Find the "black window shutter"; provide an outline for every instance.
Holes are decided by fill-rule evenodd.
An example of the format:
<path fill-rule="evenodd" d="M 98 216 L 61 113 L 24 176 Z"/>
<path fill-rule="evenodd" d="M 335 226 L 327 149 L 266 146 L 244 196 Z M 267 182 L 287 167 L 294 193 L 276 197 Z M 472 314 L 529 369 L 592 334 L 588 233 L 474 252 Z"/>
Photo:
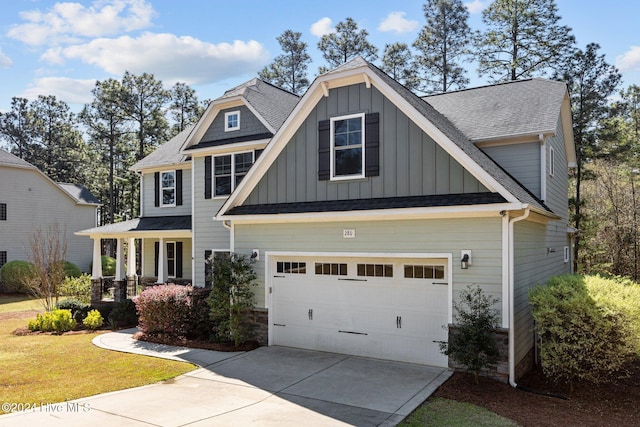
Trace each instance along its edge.
<path fill-rule="evenodd" d="M 176 277 L 178 278 L 182 278 L 183 274 L 183 242 L 176 242 L 175 265 L 175 269 Z"/>
<path fill-rule="evenodd" d="M 155 196 L 154 201 L 154 205 L 155 207 L 159 207 L 160 203 L 160 173 L 155 171 L 154 176 L 154 192 Z"/>
<path fill-rule="evenodd" d="M 212 269 L 211 271 L 211 266 L 208 261 L 209 259 L 212 255 L 212 251 L 210 250 L 205 250 L 205 271 L 204 269 L 205 275 L 205 287 L 211 287 L 212 284 L 210 274 L 211 276 Z"/>
<path fill-rule="evenodd" d="M 159 242 L 155 242 L 154 248 L 155 252 L 154 263 L 154 274 L 157 278 L 158 274 L 159 256 Z"/>
<path fill-rule="evenodd" d="M 180 207 L 183 203 L 182 179 L 182 170 L 176 170 L 176 205 Z"/>
<path fill-rule="evenodd" d="M 212 156 L 206 156 L 204 160 L 205 164 L 204 189 L 205 193 L 204 195 L 205 199 L 211 199 L 212 195 Z"/>
<path fill-rule="evenodd" d="M 330 139 L 330 120 L 323 120 L 318 123 L 318 138 L 319 142 L 318 147 L 318 180 L 330 180 L 330 164 L 331 160 Z"/>
<path fill-rule="evenodd" d="M 365 114 L 365 176 L 379 176 L 380 172 L 379 164 L 380 162 L 380 158 L 379 113 Z"/>

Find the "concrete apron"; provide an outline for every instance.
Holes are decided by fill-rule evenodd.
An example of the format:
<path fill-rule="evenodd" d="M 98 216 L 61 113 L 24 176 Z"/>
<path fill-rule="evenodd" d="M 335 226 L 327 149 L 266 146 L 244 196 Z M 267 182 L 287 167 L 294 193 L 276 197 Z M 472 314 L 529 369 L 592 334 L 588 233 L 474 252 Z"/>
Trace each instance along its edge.
<path fill-rule="evenodd" d="M 0 416 L 0 426 L 46 425 L 51 426 L 84 426 L 90 424 L 112 426 L 229 426 L 253 424 L 263 426 L 334 426 L 347 425 L 364 426 L 395 425 L 422 403 L 436 388 L 449 378 L 451 372 L 442 368 L 282 347 L 271 346 L 232 356 L 168 381 L 147 386 L 94 396 L 26 413 Z"/>

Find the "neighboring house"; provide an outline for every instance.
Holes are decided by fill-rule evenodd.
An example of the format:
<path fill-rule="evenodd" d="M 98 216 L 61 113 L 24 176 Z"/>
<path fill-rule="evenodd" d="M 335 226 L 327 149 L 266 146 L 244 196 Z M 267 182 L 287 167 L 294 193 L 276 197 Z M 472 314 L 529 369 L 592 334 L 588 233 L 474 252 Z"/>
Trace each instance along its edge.
<path fill-rule="evenodd" d="M 527 298 L 528 289 L 555 274 L 570 272 L 571 230 L 568 226 L 568 168 L 576 165 L 569 100 L 565 84 L 539 78 L 419 98 L 374 66 L 359 58 L 318 77 L 300 100 L 257 79 L 232 90 L 212 103 L 201 120 L 182 142 L 181 159 L 191 171 L 191 227 L 192 282 L 204 286 L 205 257 L 222 250 L 250 255 L 258 277 L 256 306 L 268 312 L 268 343 L 441 366 L 449 365 L 437 343 L 448 339 L 443 326 L 453 321 L 453 302 L 467 285 L 477 285 L 499 300 L 500 323 L 508 338 L 509 360 L 505 372 L 513 382 L 533 361 L 532 319 Z M 141 170 L 145 197 L 152 197 L 150 173 L 174 170 L 169 162 Z M 148 216 L 150 199 L 142 200 Z"/>
<path fill-rule="evenodd" d="M 5 151 L 0 150 L 0 266 L 12 260 L 31 260 L 30 238 L 36 229 L 40 228 L 46 234 L 51 226 L 57 224 L 61 233 L 61 238 L 65 240 L 67 245 L 66 260 L 76 264 L 83 271 L 90 271 L 92 241 L 84 237 L 76 236 L 73 232 L 89 227 L 94 227 L 97 222 L 97 209 L 100 203 L 85 187 L 72 184 L 56 183 L 31 164 Z"/>

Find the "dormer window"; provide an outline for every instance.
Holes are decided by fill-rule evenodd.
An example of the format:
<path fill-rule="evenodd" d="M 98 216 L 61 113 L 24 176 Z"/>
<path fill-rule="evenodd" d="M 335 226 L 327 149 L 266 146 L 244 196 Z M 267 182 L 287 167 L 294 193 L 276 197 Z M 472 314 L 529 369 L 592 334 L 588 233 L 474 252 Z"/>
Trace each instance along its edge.
<path fill-rule="evenodd" d="M 161 207 L 171 207 L 176 206 L 176 186 L 175 171 L 165 171 L 161 173 L 161 180 L 160 178 L 161 186 Z"/>
<path fill-rule="evenodd" d="M 225 113 L 225 132 L 239 130 L 240 128 L 240 111 L 229 112 Z"/>

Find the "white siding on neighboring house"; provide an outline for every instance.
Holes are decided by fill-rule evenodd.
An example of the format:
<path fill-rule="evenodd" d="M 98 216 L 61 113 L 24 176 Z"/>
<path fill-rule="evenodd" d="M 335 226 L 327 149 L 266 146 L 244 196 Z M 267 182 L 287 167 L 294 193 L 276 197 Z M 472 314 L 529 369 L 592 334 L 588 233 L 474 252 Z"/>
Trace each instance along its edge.
<path fill-rule="evenodd" d="M 7 260 L 30 260 L 29 238 L 38 227 L 45 233 L 50 226 L 57 223 L 60 231 L 67 244 L 67 260 L 79 266 L 82 271 L 88 272 L 92 257 L 93 244 L 91 238 L 84 236 L 75 236 L 74 232 L 96 226 L 96 205 L 79 205 L 57 185 L 45 177 L 35 169 L 0 167 L 0 203 L 7 203 L 7 221 L 0 221 L 0 251 L 7 251 Z"/>

